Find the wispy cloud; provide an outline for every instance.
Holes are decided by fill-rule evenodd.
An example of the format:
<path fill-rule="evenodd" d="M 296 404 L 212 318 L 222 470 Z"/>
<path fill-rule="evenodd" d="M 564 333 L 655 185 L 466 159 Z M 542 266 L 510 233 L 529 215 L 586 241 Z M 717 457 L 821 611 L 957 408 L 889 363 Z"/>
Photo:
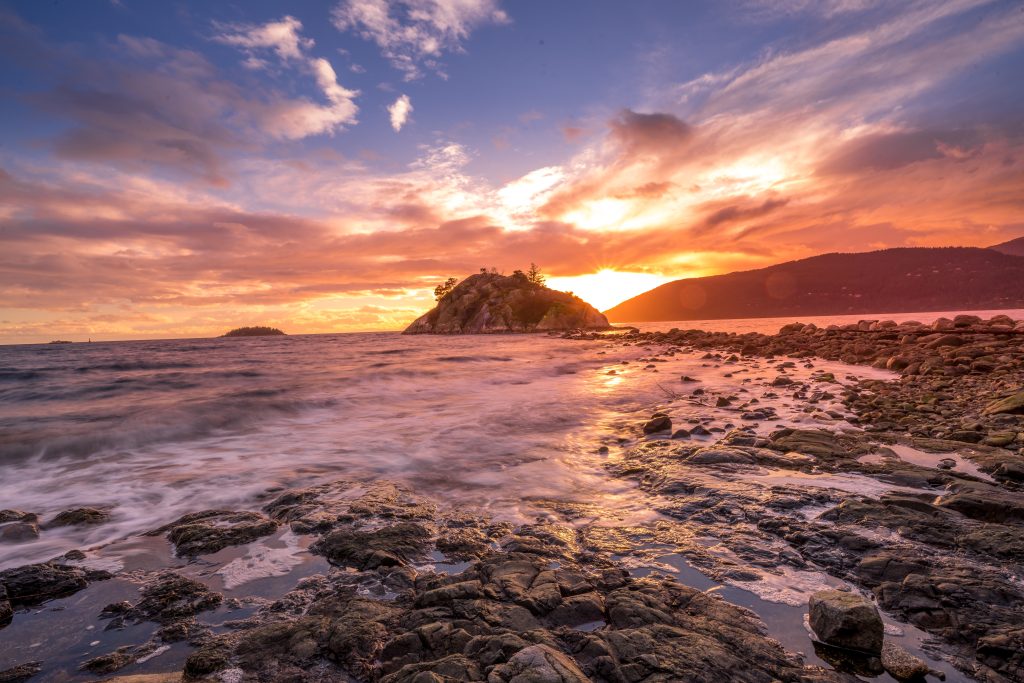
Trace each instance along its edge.
<path fill-rule="evenodd" d="M 325 58 L 309 56 L 308 51 L 314 47 L 314 41 L 301 35 L 302 23 L 290 15 L 278 20 L 259 25 L 244 24 L 216 25 L 219 31 L 213 40 L 242 48 L 248 53 L 247 65 L 259 68 L 265 64 L 258 55 L 265 50 L 270 50 L 284 63 L 296 63 L 312 74 L 322 94 L 328 101 L 328 105 L 318 105 L 307 100 L 295 100 L 279 103 L 268 122 L 270 131 L 276 138 L 297 139 L 319 134 L 334 132 L 343 126 L 355 124 L 358 108 L 353 101 L 359 92 L 344 87 L 338 83 L 336 71 Z"/>
<path fill-rule="evenodd" d="M 402 94 L 392 104 L 387 107 L 391 125 L 395 132 L 400 132 L 402 128 L 408 120 L 413 108 L 411 101 L 408 95 Z"/>
<path fill-rule="evenodd" d="M 332 11 L 333 24 L 341 31 L 352 30 L 365 39 L 376 43 L 385 58 L 397 69 L 403 72 L 405 80 L 415 80 L 423 75 L 424 70 L 445 76 L 442 58 L 445 53 L 464 51 L 463 43 L 476 28 L 491 24 L 503 24 L 509 21 L 507 14 L 500 8 L 497 0 L 341 0 Z"/>

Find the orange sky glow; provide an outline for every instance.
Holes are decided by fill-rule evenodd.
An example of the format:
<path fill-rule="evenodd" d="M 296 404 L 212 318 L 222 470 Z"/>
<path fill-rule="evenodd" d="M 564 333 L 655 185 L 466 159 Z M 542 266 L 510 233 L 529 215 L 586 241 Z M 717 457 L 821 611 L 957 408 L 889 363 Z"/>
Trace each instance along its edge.
<path fill-rule="evenodd" d="M 271 324 L 293 333 L 398 330 L 433 305 L 432 288 L 449 276 L 464 277 L 486 266 L 509 272 L 537 262 L 555 288 L 570 290 L 603 310 L 669 280 L 759 267 L 829 251 L 858 251 L 897 246 L 985 246 L 1024 235 L 1024 132 L 1018 119 L 966 114 L 929 121 L 923 105 L 911 115 L 905 103 L 923 101 L 1024 41 L 1024 19 L 995 12 L 952 34 L 931 39 L 929 31 L 970 3 L 926 3 L 835 36 L 790 43 L 687 79 L 675 79 L 652 61 L 661 81 L 625 99 L 582 107 L 572 124 L 524 104 L 515 124 L 565 137 L 562 156 L 531 168 L 526 160 L 510 177 L 477 168 L 486 149 L 460 139 L 456 129 L 425 132 L 407 160 L 368 148 L 357 153 L 335 149 L 334 142 L 359 130 L 322 134 L 323 112 L 312 129 L 263 132 L 265 140 L 230 137 L 231 156 L 216 168 L 188 177 L 150 171 L 145 163 L 100 162 L 58 145 L 52 160 L 7 148 L 0 154 L 0 342 L 210 336 L 243 324 Z M 201 57 L 162 43 L 143 46 L 121 42 L 116 50 L 145 50 L 157 65 L 151 75 L 184 95 L 210 93 L 188 116 L 203 116 L 207 108 L 233 121 L 229 101 L 211 101 L 230 86 L 229 79 Z M 405 135 L 429 109 L 417 95 L 378 117 L 393 135 Z M 7 29 L 26 41 L 43 39 L 27 22 L 7 17 Z M 334 116 L 344 117 L 348 94 L 324 87 Z M 511 155 L 517 149 L 495 128 L 495 149 Z M 127 71 L 109 87 L 141 88 Z M 320 146 L 288 147 L 299 139 L 322 140 Z M 130 124 L 104 120 L 110 131 Z M 243 44 L 223 39 L 219 50 Z"/>

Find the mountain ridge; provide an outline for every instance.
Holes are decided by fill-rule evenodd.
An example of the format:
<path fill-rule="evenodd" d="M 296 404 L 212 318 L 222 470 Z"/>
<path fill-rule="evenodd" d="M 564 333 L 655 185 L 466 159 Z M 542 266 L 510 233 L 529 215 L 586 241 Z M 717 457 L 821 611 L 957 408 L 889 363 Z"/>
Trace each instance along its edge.
<path fill-rule="evenodd" d="M 959 247 L 901 247 L 868 252 L 823 254 L 752 270 L 669 282 L 604 311 L 612 322 L 634 322 L 877 313 L 929 310 L 1024 308 L 1024 257 L 991 248 Z M 1016 240 L 997 246 L 1012 245 Z"/>

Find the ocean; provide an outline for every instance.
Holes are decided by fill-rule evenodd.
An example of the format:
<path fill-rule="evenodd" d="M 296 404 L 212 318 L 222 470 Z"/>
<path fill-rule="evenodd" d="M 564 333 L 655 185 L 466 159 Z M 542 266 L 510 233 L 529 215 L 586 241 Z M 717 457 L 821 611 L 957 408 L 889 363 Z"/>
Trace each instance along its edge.
<path fill-rule="evenodd" d="M 108 508 L 113 516 L 109 524 L 48 530 L 37 540 L 2 548 L 0 569 L 48 559 L 73 548 L 98 546 L 156 527 L 188 512 L 216 508 L 257 508 L 266 490 L 306 485 L 343 476 L 364 481 L 395 479 L 446 502 L 473 507 L 497 518 L 520 522 L 538 513 L 530 500 L 605 500 L 615 519 L 650 517 L 650 509 L 630 495 L 633 485 L 607 476 L 594 450 L 625 425 L 640 419 L 667 396 L 665 373 L 641 372 L 635 361 L 648 352 L 640 346 L 621 349 L 608 357 L 605 343 L 569 341 L 548 335 L 408 336 L 391 332 L 7 346 L 0 348 L 0 507 L 36 512 L 43 521 L 72 506 Z M 641 330 L 684 328 L 775 332 L 788 318 L 642 323 Z M 806 319 L 823 325 L 875 318 L 931 320 L 951 312 L 847 316 Z M 679 371 L 702 374 L 692 362 Z"/>

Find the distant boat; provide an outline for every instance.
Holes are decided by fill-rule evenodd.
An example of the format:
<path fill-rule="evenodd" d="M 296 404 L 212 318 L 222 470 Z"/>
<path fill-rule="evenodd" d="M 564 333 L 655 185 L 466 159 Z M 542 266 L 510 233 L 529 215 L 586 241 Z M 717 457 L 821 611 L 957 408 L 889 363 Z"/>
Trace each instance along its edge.
<path fill-rule="evenodd" d="M 48 343 L 50 344 L 70 344 L 73 342 L 66 340 L 54 340 L 50 342 Z"/>

